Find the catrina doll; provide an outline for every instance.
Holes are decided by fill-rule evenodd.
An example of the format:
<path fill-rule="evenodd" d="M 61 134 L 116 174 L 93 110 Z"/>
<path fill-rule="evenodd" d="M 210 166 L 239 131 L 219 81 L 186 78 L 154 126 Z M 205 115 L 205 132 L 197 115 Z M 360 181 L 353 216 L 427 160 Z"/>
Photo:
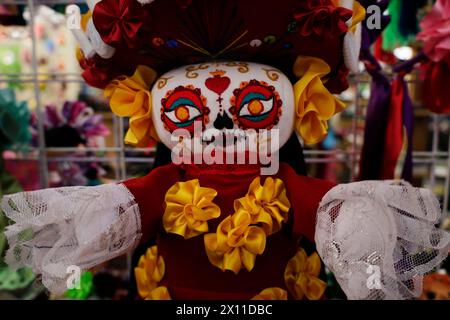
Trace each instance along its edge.
<path fill-rule="evenodd" d="M 66 289 L 67 267 L 73 265 L 87 269 L 153 241 L 134 269 L 139 295 L 145 299 L 323 299 L 326 287 L 321 262 L 331 271 L 349 299 L 406 299 L 420 296 L 423 276 L 447 257 L 450 246 L 450 235 L 434 227 L 441 214 L 438 201 L 430 191 L 413 187 L 404 181 L 367 181 L 339 185 L 303 175 L 297 163 L 298 135 L 305 144 L 316 144 L 326 137 L 329 120 L 346 106 L 332 94 L 345 90 L 347 72 L 357 70 L 361 27 L 365 9 L 357 2 L 330 0 L 238 0 L 90 0 L 91 11 L 81 19 L 82 28 L 73 32 L 80 43 L 78 55 L 86 83 L 103 89 L 114 114 L 129 118 L 129 128 L 124 141 L 143 148 L 154 138 L 171 151 L 171 161 L 154 169 L 144 177 L 93 187 L 65 187 L 4 196 L 1 207 L 14 223 L 5 231 L 9 244 L 6 260 L 12 266 L 27 265 L 40 275 L 45 286 L 52 292 L 62 292 Z M 315 244 L 316 251 L 306 250 L 301 241 Z"/>

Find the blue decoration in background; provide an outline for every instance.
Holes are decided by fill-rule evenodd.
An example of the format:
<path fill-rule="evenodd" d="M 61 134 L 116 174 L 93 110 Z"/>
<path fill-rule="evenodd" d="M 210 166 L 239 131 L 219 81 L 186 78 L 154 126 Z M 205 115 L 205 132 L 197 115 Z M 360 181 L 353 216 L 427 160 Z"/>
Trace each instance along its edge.
<path fill-rule="evenodd" d="M 11 89 L 0 89 L 0 150 L 4 150 L 13 147 L 20 147 L 27 146 L 31 138 L 30 132 L 28 128 L 29 126 L 30 114 L 27 105 L 25 101 L 20 102 L 16 101 L 15 92 Z"/>

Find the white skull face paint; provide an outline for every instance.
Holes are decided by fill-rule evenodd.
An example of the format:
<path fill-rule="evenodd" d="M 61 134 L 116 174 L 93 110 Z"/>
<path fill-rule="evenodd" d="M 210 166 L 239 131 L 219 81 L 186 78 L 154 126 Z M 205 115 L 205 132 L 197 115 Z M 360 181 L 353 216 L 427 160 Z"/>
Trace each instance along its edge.
<path fill-rule="evenodd" d="M 203 136 L 203 141 L 211 142 L 211 136 L 226 135 L 232 132 L 256 132 L 279 129 L 276 150 L 285 144 L 293 132 L 295 115 L 293 87 L 287 77 L 280 71 L 269 66 L 254 63 L 238 62 L 213 62 L 183 67 L 166 73 L 157 80 L 152 91 L 152 113 L 154 125 L 161 141 L 169 148 L 173 148 L 176 143 L 172 134 L 179 129 L 183 129 L 194 135 L 194 128 L 200 128 Z"/>

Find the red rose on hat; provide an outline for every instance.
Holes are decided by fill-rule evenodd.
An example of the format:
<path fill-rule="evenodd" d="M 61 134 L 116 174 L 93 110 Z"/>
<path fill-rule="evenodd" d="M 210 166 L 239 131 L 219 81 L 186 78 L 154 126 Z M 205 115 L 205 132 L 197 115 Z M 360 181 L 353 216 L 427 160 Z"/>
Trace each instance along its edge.
<path fill-rule="evenodd" d="M 94 7 L 93 17 L 94 25 L 105 43 L 111 46 L 116 47 L 124 46 L 130 48 L 135 48 L 139 46 L 138 34 L 144 23 L 149 19 L 147 11 L 144 9 L 142 4 L 134 0 L 102 0 Z"/>

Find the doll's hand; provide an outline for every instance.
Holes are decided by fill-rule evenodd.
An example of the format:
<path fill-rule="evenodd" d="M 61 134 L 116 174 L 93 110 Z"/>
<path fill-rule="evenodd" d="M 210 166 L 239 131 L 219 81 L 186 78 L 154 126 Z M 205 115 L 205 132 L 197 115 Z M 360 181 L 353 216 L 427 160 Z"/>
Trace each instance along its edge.
<path fill-rule="evenodd" d="M 335 187 L 326 194 L 322 201 L 318 212 L 315 238 L 318 252 L 325 264 L 333 273 L 349 299 L 411 299 L 421 295 L 423 275 L 439 265 L 448 255 L 450 248 L 450 234 L 434 226 L 440 221 L 441 212 L 438 201 L 430 190 L 415 188 L 405 182 L 383 181 L 364 181 Z"/>

